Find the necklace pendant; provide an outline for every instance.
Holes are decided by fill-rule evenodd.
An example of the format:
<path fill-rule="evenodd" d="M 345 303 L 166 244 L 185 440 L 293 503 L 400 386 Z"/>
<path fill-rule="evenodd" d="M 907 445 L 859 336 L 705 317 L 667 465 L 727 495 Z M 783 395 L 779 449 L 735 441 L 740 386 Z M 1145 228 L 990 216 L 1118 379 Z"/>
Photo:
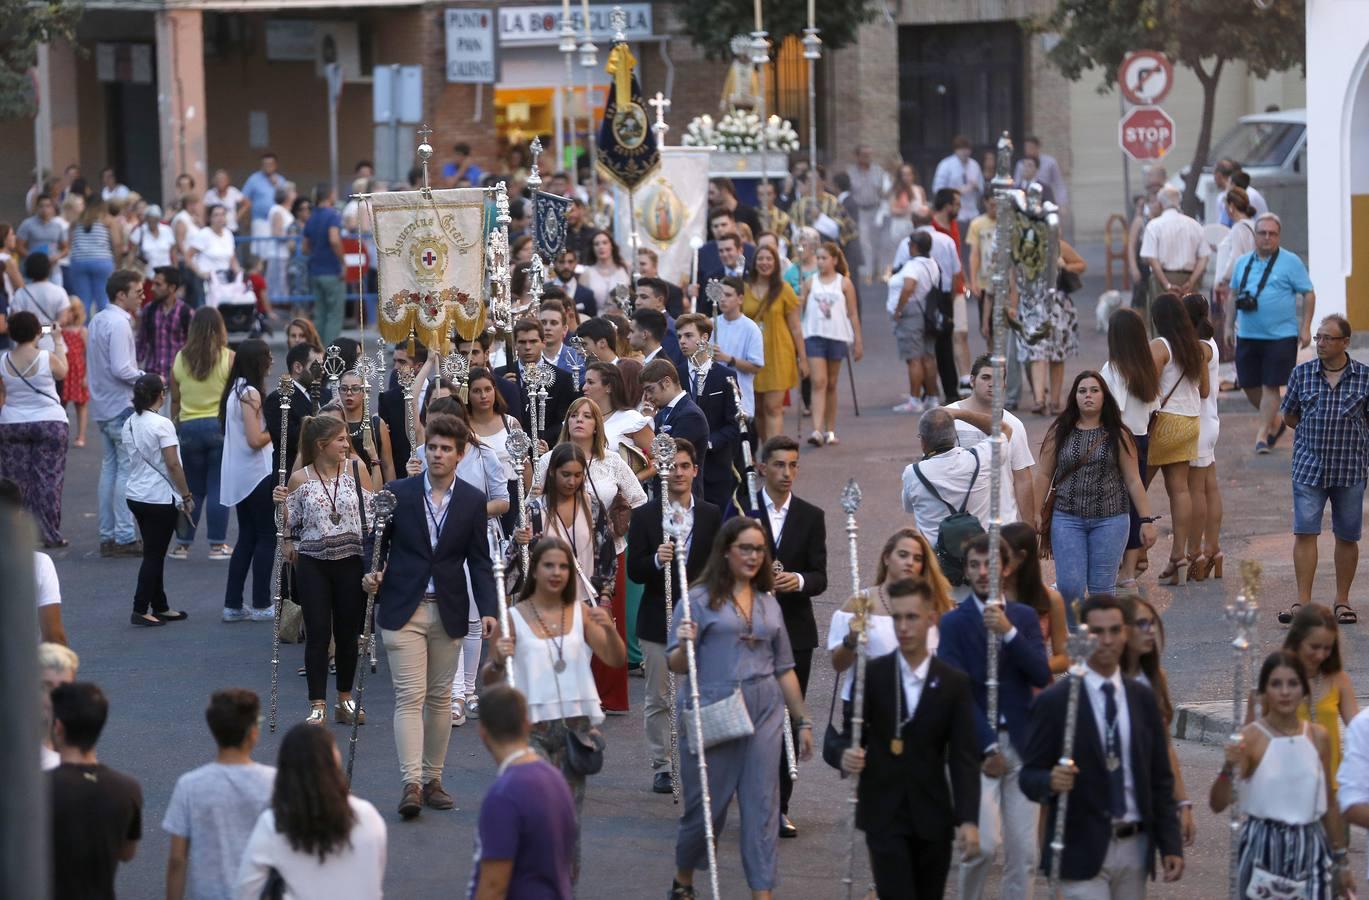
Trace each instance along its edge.
<path fill-rule="evenodd" d="M 329 517 L 330 520 L 333 525 L 336 526 L 340 524 L 342 520 L 342 515 L 337 512 L 332 512 Z"/>
<path fill-rule="evenodd" d="M 1120 759 L 1117 754 L 1109 754 L 1106 761 L 1107 769 L 1110 772 L 1117 771 L 1121 764 Z"/>
<path fill-rule="evenodd" d="M 904 749 L 904 743 L 902 739 L 896 737 L 890 741 L 890 752 L 895 756 L 901 756 Z"/>
<path fill-rule="evenodd" d="M 567 667 L 564 659 L 559 658 L 554 662 L 553 667 L 554 671 L 558 674 L 563 673 Z"/>

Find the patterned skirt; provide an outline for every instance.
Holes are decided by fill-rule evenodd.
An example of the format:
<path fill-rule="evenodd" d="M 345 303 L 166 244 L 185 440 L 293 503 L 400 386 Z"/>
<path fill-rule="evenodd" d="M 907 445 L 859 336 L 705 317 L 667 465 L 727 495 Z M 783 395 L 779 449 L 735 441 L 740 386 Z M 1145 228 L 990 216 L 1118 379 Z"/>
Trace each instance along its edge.
<path fill-rule="evenodd" d="M 1187 462 L 1197 457 L 1200 420 L 1198 416 L 1184 416 L 1160 412 L 1150 430 L 1147 460 L 1147 467 L 1157 467 L 1172 463 Z"/>
<path fill-rule="evenodd" d="M 1334 880 L 1328 842 L 1322 825 L 1319 821 L 1299 826 L 1263 818 L 1249 817 L 1242 827 L 1238 853 L 1239 885 L 1238 896 L 1245 897 L 1255 869 L 1259 868 L 1275 876 L 1305 883 L 1303 896 L 1311 900 L 1332 900 Z"/>

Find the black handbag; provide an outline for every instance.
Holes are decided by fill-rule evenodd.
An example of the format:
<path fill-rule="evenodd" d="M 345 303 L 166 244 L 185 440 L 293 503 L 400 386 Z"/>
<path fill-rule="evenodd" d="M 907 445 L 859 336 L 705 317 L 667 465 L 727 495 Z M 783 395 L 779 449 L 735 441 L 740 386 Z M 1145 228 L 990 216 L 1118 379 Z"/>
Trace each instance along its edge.
<path fill-rule="evenodd" d="M 1061 293 L 1071 295 L 1081 290 L 1083 286 L 1082 279 L 1079 274 L 1061 268 L 1058 273 L 1056 289 Z"/>
<path fill-rule="evenodd" d="M 567 726 L 565 737 L 567 766 L 578 775 L 587 777 L 597 774 L 602 770 L 604 762 L 604 751 L 606 743 L 601 733 L 596 730 L 592 730 L 582 735 Z"/>
<path fill-rule="evenodd" d="M 849 735 L 837 727 L 835 717 L 835 706 L 837 695 L 840 691 L 840 678 L 834 688 L 832 698 L 829 708 L 829 720 L 824 732 L 821 753 L 825 763 L 840 772 L 841 768 L 841 759 L 844 751 L 850 748 L 850 739 Z M 843 700 L 843 725 L 850 702 Z"/>

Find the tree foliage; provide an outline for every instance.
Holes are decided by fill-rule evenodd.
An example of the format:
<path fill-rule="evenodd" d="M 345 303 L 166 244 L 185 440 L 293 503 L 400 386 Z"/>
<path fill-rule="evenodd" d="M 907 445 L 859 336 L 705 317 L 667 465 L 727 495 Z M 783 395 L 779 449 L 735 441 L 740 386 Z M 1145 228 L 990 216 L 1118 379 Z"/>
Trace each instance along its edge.
<path fill-rule="evenodd" d="M 34 3 L 29 0 L 0 0 L 0 74 L 0 121 L 34 115 L 34 87 L 28 71 L 36 64 L 38 44 L 59 39 L 72 40 L 84 7 L 79 0 L 52 0 Z"/>
<path fill-rule="evenodd" d="M 684 30 L 694 44 L 702 49 L 710 59 L 730 58 L 729 43 L 734 35 L 751 32 L 754 27 L 754 0 L 679 0 L 677 14 Z M 815 7 L 815 19 L 825 50 L 838 49 L 853 42 L 861 24 L 872 20 L 883 7 L 874 0 L 846 0 L 839 2 L 820 0 Z M 807 0 L 764 0 L 763 5 L 763 25 L 775 47 L 791 34 L 801 38 L 807 23 Z"/>
<path fill-rule="evenodd" d="M 1143 49 L 1161 50 L 1174 62 L 1193 71 L 1205 92 L 1198 140 L 1185 194 L 1185 209 L 1192 209 L 1198 174 L 1209 155 L 1217 85 L 1227 62 L 1242 62 L 1256 78 L 1297 67 L 1305 70 L 1305 0 L 1276 0 L 1263 10 L 1254 3 L 1234 0 L 1059 0 L 1055 12 L 1038 26 L 1039 30 L 1059 34 L 1060 41 L 1049 53 L 1050 60 L 1068 79 L 1077 81 L 1094 68 L 1102 78 L 1098 90 L 1105 93 L 1115 85 L 1119 66 L 1127 52 Z"/>

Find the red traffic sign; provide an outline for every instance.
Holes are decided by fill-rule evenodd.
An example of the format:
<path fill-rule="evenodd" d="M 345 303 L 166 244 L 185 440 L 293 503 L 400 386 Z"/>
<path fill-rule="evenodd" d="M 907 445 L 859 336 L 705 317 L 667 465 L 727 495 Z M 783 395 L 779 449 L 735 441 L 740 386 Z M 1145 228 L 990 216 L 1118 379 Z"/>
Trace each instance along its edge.
<path fill-rule="evenodd" d="M 1175 139 L 1175 122 L 1162 108 L 1151 106 L 1142 106 L 1129 111 L 1119 122 L 1119 143 L 1122 150 L 1135 161 L 1145 161 L 1161 159 L 1173 148 Z"/>
<path fill-rule="evenodd" d="M 1119 68 L 1118 75 L 1119 87 L 1125 99 L 1135 105 L 1142 106 L 1159 104 L 1164 100 L 1173 85 L 1174 75 L 1172 65 L 1164 54 L 1154 50 L 1143 50 L 1126 54 Z"/>

